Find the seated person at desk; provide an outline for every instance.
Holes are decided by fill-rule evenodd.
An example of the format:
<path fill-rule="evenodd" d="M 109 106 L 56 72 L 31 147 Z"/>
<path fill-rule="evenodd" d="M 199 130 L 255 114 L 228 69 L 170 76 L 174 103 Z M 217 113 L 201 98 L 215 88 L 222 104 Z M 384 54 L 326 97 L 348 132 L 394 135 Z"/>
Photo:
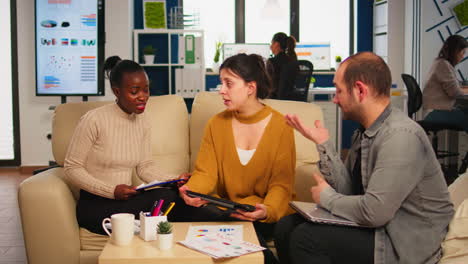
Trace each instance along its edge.
<path fill-rule="evenodd" d="M 433 63 L 423 90 L 423 109 L 427 115 L 425 119 L 431 121 L 448 123 L 462 126 L 468 132 L 468 113 L 458 109 L 453 109 L 456 97 L 464 94 L 468 94 L 468 87 L 461 85 L 457 78 L 457 74 L 454 67 L 461 62 L 464 57 L 465 51 L 468 46 L 467 41 L 462 36 L 456 35 L 451 35 L 444 43 L 440 51 L 438 56 Z"/>
<path fill-rule="evenodd" d="M 176 191 L 164 188 L 149 191 L 139 194 L 131 184 L 132 180 L 132 172 L 135 168 L 138 177 L 148 182 L 156 180 L 168 180 L 176 177 L 163 173 L 156 165 L 152 158 L 150 146 L 150 125 L 144 114 L 145 106 L 149 96 L 148 78 L 142 67 L 134 61 L 122 60 L 117 56 L 112 56 L 105 61 L 104 68 L 116 98 L 116 103 L 109 104 L 87 112 L 81 119 L 74 132 L 66 155 L 64 167 L 66 177 L 71 183 L 80 188 L 80 195 L 76 209 L 78 225 L 96 234 L 105 234 L 101 224 L 103 219 L 117 213 L 133 213 L 138 219 L 140 211 L 148 211 L 156 200 L 163 199 L 168 203 L 178 198 Z"/>
<path fill-rule="evenodd" d="M 186 190 L 212 195 L 244 204 L 256 206 L 255 212 L 247 212 L 239 210 L 234 212 L 213 208 L 224 213 L 224 217 L 217 216 L 215 211 L 204 219 L 197 218 L 197 220 L 238 220 L 253 221 L 261 244 L 265 246 L 264 236 L 272 236 L 274 224 L 282 217 L 292 212 L 288 205 L 288 201 L 292 200 L 295 171 L 296 152 L 293 129 L 287 125 L 282 114 L 258 101 L 268 96 L 271 82 L 265 68 L 265 64 L 261 56 L 255 55 L 238 54 L 225 60 L 220 68 L 220 75 L 222 86 L 219 92 L 227 109 L 211 118 L 205 128 L 204 134 L 192 176 L 185 185 L 179 188 L 180 194 L 187 204 L 195 207 L 199 207 L 208 203 L 198 198 L 191 198 L 186 194 Z M 266 253 L 266 263 L 273 260 L 272 254 Z M 193 211 L 202 214 L 206 206 Z"/>
<path fill-rule="evenodd" d="M 284 91 L 289 87 L 293 87 L 298 70 L 297 61 L 297 56 L 295 52 L 296 42 L 295 38 L 292 36 L 287 36 L 284 32 L 279 32 L 274 35 L 271 41 L 270 48 L 274 56 L 274 57 L 268 59 L 267 64 L 267 70 L 271 77 L 273 82 L 273 90 L 270 96 L 273 99 L 282 99 L 288 91 Z M 287 65 L 290 67 L 296 65 L 296 69 L 286 69 Z M 287 73 L 283 71 L 291 71 Z M 283 81 L 280 77 L 284 77 Z"/>
<path fill-rule="evenodd" d="M 310 189 L 314 202 L 336 215 L 372 228 L 361 228 L 312 223 L 297 214 L 286 216 L 277 223 L 275 233 L 275 243 L 281 263 L 419 263 L 437 263 L 441 255 L 441 243 L 446 234 L 449 223 L 454 213 L 444 177 L 431 145 L 423 129 L 400 110 L 391 107 L 390 102 L 391 73 L 388 67 L 381 58 L 371 52 L 357 53 L 345 60 L 339 68 L 334 79 L 337 92 L 334 102 L 341 107 L 344 118 L 358 122 L 361 126 L 353 136 L 351 148 L 344 164 L 329 140 L 329 132 L 317 120 L 314 127 L 305 127 L 296 115 L 286 115 L 287 121 L 303 135 L 316 143 L 320 156 L 319 168 L 322 175 L 316 172 L 313 176 L 318 184 Z"/>

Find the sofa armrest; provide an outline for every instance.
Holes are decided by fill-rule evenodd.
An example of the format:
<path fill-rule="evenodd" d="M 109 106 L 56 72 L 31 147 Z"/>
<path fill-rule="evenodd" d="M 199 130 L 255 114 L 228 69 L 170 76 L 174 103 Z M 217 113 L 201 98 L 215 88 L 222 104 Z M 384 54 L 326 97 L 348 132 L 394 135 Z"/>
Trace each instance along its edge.
<path fill-rule="evenodd" d="M 18 194 L 18 199 L 22 223 L 23 233 L 25 244 L 29 264 L 57 264 L 68 263 L 79 264 L 80 248 L 79 229 L 76 217 L 76 201 L 68 185 L 63 179 L 64 173 L 62 168 L 54 168 L 32 176 L 20 184 Z"/>

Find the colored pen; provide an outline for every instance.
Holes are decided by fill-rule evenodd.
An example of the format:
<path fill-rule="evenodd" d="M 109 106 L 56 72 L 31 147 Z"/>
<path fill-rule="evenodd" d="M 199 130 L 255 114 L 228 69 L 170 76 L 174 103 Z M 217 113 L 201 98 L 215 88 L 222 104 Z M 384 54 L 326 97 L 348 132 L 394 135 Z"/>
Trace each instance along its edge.
<path fill-rule="evenodd" d="M 157 206 L 154 211 L 153 210 L 152 216 L 159 216 L 159 213 L 164 202 L 164 200 L 162 199 L 160 199 Z"/>
<path fill-rule="evenodd" d="M 151 208 L 149 212 L 149 215 L 150 217 L 156 208 L 159 202 L 159 200 L 156 200 Z"/>
<path fill-rule="evenodd" d="M 163 215 L 166 216 L 167 216 L 174 206 L 175 204 L 175 202 L 171 202 L 168 208 Z"/>

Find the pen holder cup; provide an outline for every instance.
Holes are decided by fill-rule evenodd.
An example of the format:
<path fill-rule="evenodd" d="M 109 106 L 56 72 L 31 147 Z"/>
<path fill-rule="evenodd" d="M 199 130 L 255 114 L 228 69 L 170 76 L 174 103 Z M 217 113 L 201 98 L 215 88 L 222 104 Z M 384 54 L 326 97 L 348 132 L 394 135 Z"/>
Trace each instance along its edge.
<path fill-rule="evenodd" d="M 167 216 L 148 216 L 149 213 L 141 212 L 140 213 L 140 236 L 143 240 L 148 241 L 156 240 L 157 238 L 157 227 L 158 223 L 163 221 L 167 221 Z"/>

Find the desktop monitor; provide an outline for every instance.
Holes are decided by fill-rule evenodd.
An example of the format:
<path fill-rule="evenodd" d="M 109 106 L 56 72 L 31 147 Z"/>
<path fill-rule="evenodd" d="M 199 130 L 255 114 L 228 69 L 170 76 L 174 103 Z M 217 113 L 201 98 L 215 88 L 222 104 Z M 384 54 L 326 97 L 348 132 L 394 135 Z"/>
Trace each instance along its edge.
<path fill-rule="evenodd" d="M 297 43 L 295 51 L 299 60 L 307 60 L 313 63 L 314 67 L 314 71 L 317 70 L 330 70 L 330 60 L 331 62 L 330 53 L 330 43 L 325 42 L 323 43 Z"/>
<path fill-rule="evenodd" d="M 80 96 L 97 95 L 104 95 L 104 80 L 101 72 L 104 53 L 104 0 L 35 0 L 35 36 L 36 58 L 36 96 L 66 96 L 76 95 Z"/>
<path fill-rule="evenodd" d="M 223 44 L 223 60 L 224 60 L 229 57 L 240 53 L 252 54 L 256 54 L 260 55 L 266 59 L 268 59 L 269 58 L 271 53 L 270 48 L 270 44 L 266 43 L 227 43 Z"/>

